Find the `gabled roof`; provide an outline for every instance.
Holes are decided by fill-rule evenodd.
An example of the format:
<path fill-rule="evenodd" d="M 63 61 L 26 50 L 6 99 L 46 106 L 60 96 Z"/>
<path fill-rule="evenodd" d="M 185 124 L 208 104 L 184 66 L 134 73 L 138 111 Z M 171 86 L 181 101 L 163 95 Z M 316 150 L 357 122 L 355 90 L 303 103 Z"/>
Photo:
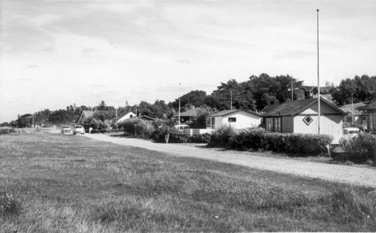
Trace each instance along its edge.
<path fill-rule="evenodd" d="M 339 108 L 345 112 L 350 112 L 355 115 L 365 115 L 367 114 L 363 112 L 362 113 L 361 108 L 366 106 L 367 104 L 363 102 L 359 102 L 359 103 L 350 104 L 346 105 L 344 105 L 341 107 Z"/>
<path fill-rule="evenodd" d="M 87 118 L 92 117 L 94 115 L 94 111 L 88 110 L 84 110 L 86 111 L 82 111 L 82 114 Z"/>
<path fill-rule="evenodd" d="M 131 113 L 136 116 L 136 114 L 131 111 L 127 112 L 118 116 L 119 117 L 114 118 L 114 120 L 118 120 L 130 113 Z"/>
<path fill-rule="evenodd" d="M 376 110 L 376 100 L 373 101 L 364 106 L 359 108 L 359 110 Z"/>
<path fill-rule="evenodd" d="M 139 115 L 141 116 L 137 116 L 137 118 L 146 120 L 155 121 L 157 118 L 150 117 L 146 115 Z"/>
<path fill-rule="evenodd" d="M 191 108 L 193 109 L 190 109 L 184 112 L 181 112 L 180 115 L 182 117 L 196 117 L 198 114 L 198 110 L 200 109 L 195 108 Z M 178 113 L 174 115 L 174 117 L 178 117 L 179 115 Z"/>
<path fill-rule="evenodd" d="M 187 117 L 193 117 L 197 116 L 198 113 L 196 108 L 192 108 L 194 109 L 190 109 L 180 114 L 180 116 Z"/>
<path fill-rule="evenodd" d="M 235 109 L 237 110 L 224 110 L 216 113 L 210 114 L 206 117 L 221 117 L 231 114 L 239 112 L 244 112 L 258 116 L 260 116 L 260 114 L 250 111 L 244 110 Z"/>
<path fill-rule="evenodd" d="M 310 99 L 306 99 L 295 101 L 286 102 L 275 106 L 274 107 L 270 107 L 269 111 L 264 113 L 262 117 L 275 116 L 294 116 L 299 114 L 307 109 L 311 106 L 318 102 L 318 98 L 312 98 Z M 330 106 L 343 115 L 347 114 L 346 113 L 333 104 L 323 98 L 320 98 L 321 102 L 324 102 Z"/>

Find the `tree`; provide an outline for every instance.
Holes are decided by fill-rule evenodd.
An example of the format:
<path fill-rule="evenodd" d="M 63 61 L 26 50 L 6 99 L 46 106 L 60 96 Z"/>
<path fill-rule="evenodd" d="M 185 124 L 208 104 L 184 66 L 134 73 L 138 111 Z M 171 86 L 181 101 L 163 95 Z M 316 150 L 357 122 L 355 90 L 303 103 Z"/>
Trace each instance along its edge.
<path fill-rule="evenodd" d="M 347 78 L 342 80 L 338 88 L 334 89 L 331 94 L 334 101 L 339 105 L 349 104 L 353 101 L 354 103 L 366 101 L 369 101 L 375 98 L 376 82 L 376 76 L 370 77 L 367 75 L 363 75 L 360 77 L 356 75 L 353 79 Z"/>
<path fill-rule="evenodd" d="M 198 107 L 203 105 L 204 103 L 205 105 L 206 97 L 206 91 L 196 90 L 183 95 L 183 96 L 180 97 L 180 104 L 182 108 Z M 176 109 L 176 111 L 179 107 L 179 98 L 174 101 L 175 102 L 170 103 L 170 107 Z"/>

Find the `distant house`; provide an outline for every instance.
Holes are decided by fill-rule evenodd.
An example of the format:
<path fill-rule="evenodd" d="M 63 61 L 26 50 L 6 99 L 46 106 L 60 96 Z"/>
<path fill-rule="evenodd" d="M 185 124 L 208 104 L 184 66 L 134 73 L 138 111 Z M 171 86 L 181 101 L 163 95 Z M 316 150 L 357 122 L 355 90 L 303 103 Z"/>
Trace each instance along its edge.
<path fill-rule="evenodd" d="M 82 111 L 76 121 L 77 124 L 79 124 L 83 125 L 87 118 L 92 117 L 94 115 L 94 111 L 90 110 L 84 110 L 86 111 Z"/>
<path fill-rule="evenodd" d="M 249 111 L 243 110 L 224 110 L 219 112 L 207 115 L 207 128 L 216 129 L 220 127 L 222 125 L 228 125 L 233 127 L 237 129 L 242 129 L 259 126 L 261 122 L 261 116 L 257 113 Z"/>
<path fill-rule="evenodd" d="M 148 121 L 154 121 L 158 118 L 153 118 L 146 115 L 140 115 L 136 117 L 139 119 L 140 119 Z"/>
<path fill-rule="evenodd" d="M 118 118 L 116 121 L 117 124 L 118 122 L 118 124 L 126 120 L 131 118 L 136 117 L 136 113 L 135 115 L 133 112 L 130 112 L 126 113 L 119 117 Z"/>
<path fill-rule="evenodd" d="M 361 102 L 352 104 L 344 105 L 339 108 L 348 114 L 344 117 L 344 124 L 345 122 L 352 125 L 368 126 L 367 125 L 367 111 L 362 109 L 361 108 L 365 107 L 367 104 L 363 102 Z"/>
<path fill-rule="evenodd" d="M 366 122 L 367 120 L 367 130 L 375 132 L 376 130 L 376 100 L 375 100 L 362 107 L 360 107 L 359 110 L 364 110 L 367 117 Z"/>
<path fill-rule="evenodd" d="M 302 86 L 300 89 L 304 94 L 305 99 L 313 98 L 318 95 L 318 90 L 317 86 Z M 328 96 L 331 101 L 331 97 L 330 93 L 331 91 L 334 87 L 330 86 L 326 86 L 324 87 L 320 87 L 320 95 Z"/>
<path fill-rule="evenodd" d="M 180 114 L 180 122 L 183 123 L 187 121 L 192 121 L 196 116 L 197 118 L 198 112 L 199 109 L 193 108 L 188 110 L 184 112 L 181 112 Z M 176 119 L 178 119 L 179 118 L 179 114 L 175 114 L 174 117 Z"/>
<path fill-rule="evenodd" d="M 276 104 L 272 106 L 267 106 L 265 113 L 262 115 L 264 119 L 266 130 L 274 132 L 289 133 L 305 133 L 318 134 L 318 98 L 311 98 L 302 100 L 287 102 L 280 104 Z M 336 106 L 323 98 L 320 98 L 321 113 L 320 118 L 320 133 L 330 135 L 334 137 L 333 143 L 338 143 L 339 139 L 342 135 L 342 131 L 343 117 L 347 114 Z"/>

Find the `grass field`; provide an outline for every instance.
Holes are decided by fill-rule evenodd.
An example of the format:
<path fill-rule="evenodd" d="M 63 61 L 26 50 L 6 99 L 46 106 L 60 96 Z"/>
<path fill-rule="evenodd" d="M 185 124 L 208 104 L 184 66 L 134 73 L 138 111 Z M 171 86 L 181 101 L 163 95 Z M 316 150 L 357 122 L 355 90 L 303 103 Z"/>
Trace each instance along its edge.
<path fill-rule="evenodd" d="M 30 135 L 0 135 L 0 193 L 5 191 L 14 197 L 0 197 L 0 232 L 191 232 L 285 231 L 376 231 L 376 198 L 369 188 L 353 187 L 323 181 L 316 179 L 308 179 L 198 159 L 172 157 L 156 152 L 95 141 L 79 136 L 56 134 L 37 134 Z"/>

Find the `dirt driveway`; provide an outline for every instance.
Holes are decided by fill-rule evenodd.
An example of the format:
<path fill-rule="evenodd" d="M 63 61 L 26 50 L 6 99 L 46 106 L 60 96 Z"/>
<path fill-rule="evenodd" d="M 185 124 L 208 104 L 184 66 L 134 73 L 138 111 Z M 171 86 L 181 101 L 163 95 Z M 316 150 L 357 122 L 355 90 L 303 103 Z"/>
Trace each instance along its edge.
<path fill-rule="evenodd" d="M 228 163 L 254 168 L 284 173 L 313 178 L 317 178 L 355 185 L 364 186 L 376 187 L 376 169 L 372 168 L 367 168 L 356 166 L 352 166 L 305 161 L 282 157 L 278 157 L 262 156 L 262 153 L 233 151 L 202 147 L 196 145 L 186 144 L 174 144 L 156 143 L 146 140 L 121 137 L 117 137 L 101 134 L 84 134 L 88 137 L 97 140 L 115 143 L 120 145 L 144 148 L 149 150 L 162 152 L 172 156 L 189 157 L 212 160 L 221 162 Z"/>

